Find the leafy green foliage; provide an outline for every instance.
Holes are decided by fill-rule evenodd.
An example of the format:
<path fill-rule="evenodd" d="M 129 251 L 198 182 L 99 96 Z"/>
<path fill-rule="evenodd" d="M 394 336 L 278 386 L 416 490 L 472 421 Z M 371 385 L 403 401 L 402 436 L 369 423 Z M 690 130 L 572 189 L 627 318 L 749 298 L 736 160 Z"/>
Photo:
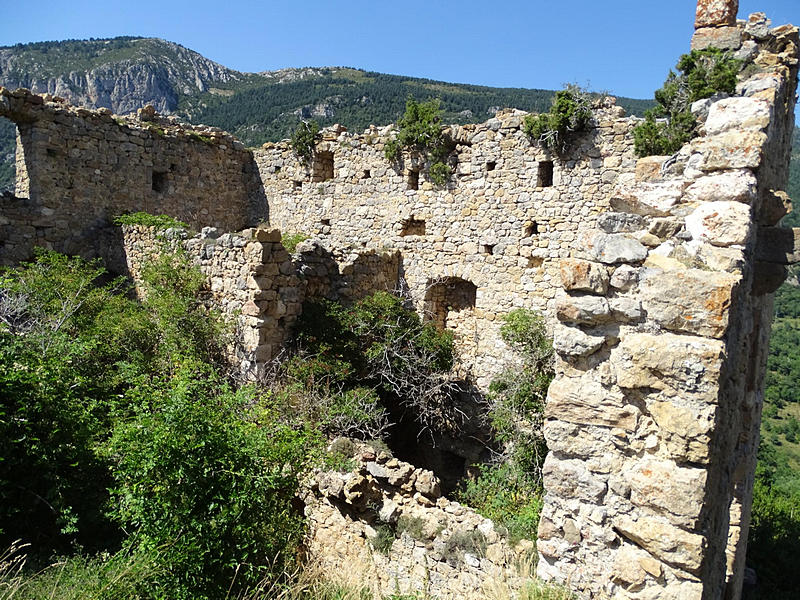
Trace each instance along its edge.
<path fill-rule="evenodd" d="M 438 330 L 432 323 L 423 323 L 415 312 L 404 307 L 401 299 L 386 292 L 377 292 L 349 307 L 325 300 L 306 304 L 295 328 L 297 355 L 285 364 L 285 374 L 289 382 L 299 386 L 306 396 L 315 390 L 324 394 L 343 397 L 345 406 L 350 404 L 347 392 L 366 387 L 373 389 L 380 395 L 382 402 L 400 406 L 412 417 L 427 427 L 448 428 L 455 418 L 448 373 L 453 363 L 453 342 L 451 333 Z M 377 426 L 384 422 L 385 413 L 370 408 L 355 411 L 371 418 L 362 422 L 365 438 L 368 430 L 375 432 Z"/>
<path fill-rule="evenodd" d="M 709 97 L 717 93 L 734 93 L 741 62 L 727 53 L 715 48 L 709 48 L 704 50 L 694 50 L 688 54 L 682 55 L 677 64 L 678 73 L 670 72 L 663 86 L 655 92 L 657 106 L 645 112 L 645 121 L 634 129 L 635 148 L 637 155 L 641 156 L 673 154 L 696 135 L 696 121 L 690 110 L 695 101 Z"/>
<path fill-rule="evenodd" d="M 385 155 L 388 160 L 395 161 L 400 160 L 402 151 L 407 150 L 426 156 L 430 162 L 428 174 L 432 182 L 439 186 L 443 186 L 447 182 L 453 170 L 446 162 L 454 144 L 445 136 L 441 122 L 440 100 L 432 99 L 425 102 L 418 102 L 410 96 L 406 102 L 406 110 L 402 117 L 398 120 L 396 137 L 387 141 L 385 145 Z"/>
<path fill-rule="evenodd" d="M 506 529 L 511 540 L 535 539 L 542 504 L 541 469 L 547 451 L 542 431 L 542 418 L 547 390 L 553 377 L 553 351 L 542 316 L 525 309 L 517 309 L 507 314 L 500 331 L 503 339 L 521 358 L 518 364 L 509 365 L 490 385 L 489 401 L 491 406 L 489 415 L 497 440 L 503 445 L 504 451 L 500 460 L 494 464 L 480 466 L 478 478 L 466 481 L 459 495 L 461 500 Z"/>
<path fill-rule="evenodd" d="M 590 96 L 585 91 L 574 85 L 569 85 L 563 90 L 556 92 L 549 112 L 536 115 L 529 115 L 524 118 L 523 131 L 532 139 L 552 150 L 561 153 L 566 150 L 569 134 L 584 130 L 591 117 L 591 109 Z"/>
<path fill-rule="evenodd" d="M 303 241 L 309 239 L 308 235 L 301 233 L 297 233 L 283 232 L 281 238 L 281 242 L 285 249 L 291 254 L 295 252 L 297 245 Z"/>
<path fill-rule="evenodd" d="M 122 215 L 113 218 L 116 225 L 136 225 L 155 228 L 161 230 L 171 228 L 188 229 L 188 224 L 166 215 L 155 215 L 141 211 Z"/>
<path fill-rule="evenodd" d="M 291 138 L 291 146 L 296 156 L 305 164 L 309 164 L 313 157 L 317 142 L 320 138 L 319 129 L 319 124 L 314 120 L 309 121 L 302 121 L 293 132 Z"/>
<path fill-rule="evenodd" d="M 316 439 L 313 433 L 279 424 L 268 414 L 255 410 L 251 392 L 231 390 L 205 365 L 186 363 L 169 379 L 135 387 L 124 398 L 131 416 L 123 415 L 106 448 L 117 485 L 112 492 L 116 501 L 115 517 L 128 529 L 137 532 L 130 542 L 138 551 L 160 551 L 160 562 L 167 572 L 154 583 L 162 596 L 178 599 L 222 598 L 235 580 L 237 588 L 282 575 L 303 532 L 301 515 L 292 506 L 298 474 L 305 464 L 306 449 L 313 446 Z"/>

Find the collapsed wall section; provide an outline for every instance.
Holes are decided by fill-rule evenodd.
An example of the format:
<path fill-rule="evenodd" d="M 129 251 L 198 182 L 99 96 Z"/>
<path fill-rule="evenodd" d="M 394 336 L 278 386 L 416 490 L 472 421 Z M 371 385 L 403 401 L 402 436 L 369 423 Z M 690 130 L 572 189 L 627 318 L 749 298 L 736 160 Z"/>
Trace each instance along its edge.
<path fill-rule="evenodd" d="M 70 254 L 95 255 L 103 248 L 111 221 L 120 214 L 139 211 L 164 213 L 197 227 L 214 225 L 229 230 L 239 230 L 266 219 L 266 207 L 251 153 L 230 135 L 216 129 L 178 125 L 174 118 L 161 118 L 151 110 L 141 109 L 138 117 L 116 117 L 107 109 L 93 110 L 71 107 L 58 97 L 32 94 L 26 90 L 11 91 L 0 87 L 0 115 L 13 121 L 18 129 L 16 203 L 11 208 L 5 201 L 2 207 L 4 219 L 29 230 L 25 235 L 4 237 L 0 253 L 0 263 L 8 264 L 29 256 L 33 246 L 45 246 Z"/>
<path fill-rule="evenodd" d="M 539 576 L 566 584 L 588 597 L 641 598 L 738 598 L 741 592 L 774 289 L 782 282 L 793 244 L 780 251 L 764 252 L 786 238 L 775 226 L 786 211 L 784 200 L 797 79 L 798 29 L 790 26 L 770 29 L 763 15 L 753 15 L 748 22 L 719 24 L 723 32 L 699 30 L 694 44 L 710 35 L 739 56 L 754 61 L 741 75 L 736 96 L 697 102 L 693 107 L 702 134 L 673 156 L 640 159 L 634 174 L 624 176 L 609 200 L 613 210 L 598 218 L 599 230 L 584 232 L 570 259 L 562 261 L 554 344 L 558 354 L 557 373 L 548 393 L 545 428 L 549 451 L 544 468 L 545 501 L 539 531 Z"/>

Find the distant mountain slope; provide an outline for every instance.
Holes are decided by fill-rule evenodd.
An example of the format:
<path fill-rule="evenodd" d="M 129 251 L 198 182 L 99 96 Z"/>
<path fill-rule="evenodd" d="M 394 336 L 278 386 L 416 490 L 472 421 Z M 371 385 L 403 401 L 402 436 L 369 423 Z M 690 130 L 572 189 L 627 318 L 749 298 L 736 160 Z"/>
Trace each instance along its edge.
<path fill-rule="evenodd" d="M 384 125 L 394 121 L 402 114 L 408 95 L 421 99 L 440 97 L 447 121 L 460 123 L 485 121 L 499 108 L 512 107 L 538 112 L 548 108 L 553 92 L 548 90 L 485 87 L 382 74 L 341 67 L 306 68 L 257 73 L 244 73 L 227 68 L 175 43 L 153 38 L 122 37 L 111 39 L 74 40 L 23 44 L 0 48 L 0 84 L 9 88 L 26 87 L 40 93 L 49 92 L 66 98 L 73 104 L 90 107 L 107 107 L 120 115 L 152 103 L 162 114 L 174 113 L 192 122 L 217 126 L 232 132 L 250 146 L 287 137 L 301 119 L 315 118 L 323 125 L 339 122 L 352 130 L 360 130 L 371 124 Z M 13 138 L 13 128 L 0 118 L 0 189 L 8 185 L 12 169 L 9 158 L 13 153 L 8 140 Z M 650 105 L 651 101 L 619 98 L 618 102 L 633 114 L 640 114 Z"/>

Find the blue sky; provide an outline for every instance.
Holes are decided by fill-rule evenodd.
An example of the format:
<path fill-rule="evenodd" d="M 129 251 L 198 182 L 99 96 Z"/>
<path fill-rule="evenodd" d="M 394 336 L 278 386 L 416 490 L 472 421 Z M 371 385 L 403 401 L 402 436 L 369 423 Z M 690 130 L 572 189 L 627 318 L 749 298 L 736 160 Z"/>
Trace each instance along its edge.
<path fill-rule="evenodd" d="M 127 35 L 155 36 L 177 42 L 227 66 L 247 72 L 304 66 L 350 66 L 381 72 L 484 85 L 554 89 L 569 81 L 626 96 L 650 98 L 680 54 L 687 51 L 693 27 L 695 0 L 571 0 L 567 1 L 513 0 L 499 3 L 486 0 L 388 2 L 376 0 L 286 2 L 282 1 L 196 0 L 189 2 L 130 2 L 73 0 L 68 3 L 24 3 L 17 0 L 0 0 L 0 46 L 33 41 Z M 775 25 L 790 22 L 800 24 L 799 0 L 740 0 L 740 19 L 754 11 L 765 11 Z"/>

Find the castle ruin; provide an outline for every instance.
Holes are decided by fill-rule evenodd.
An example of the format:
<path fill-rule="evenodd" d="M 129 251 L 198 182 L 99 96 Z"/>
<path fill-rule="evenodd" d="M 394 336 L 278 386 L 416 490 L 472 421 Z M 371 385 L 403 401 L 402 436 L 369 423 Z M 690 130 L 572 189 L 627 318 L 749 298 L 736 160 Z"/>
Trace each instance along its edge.
<path fill-rule="evenodd" d="M 136 118 L 72 107 L 56 97 L 0 89 L 0 115 L 17 123 L 17 193 L 0 198 L 0 265 L 28 259 L 34 246 L 105 258 L 115 269 L 135 275 L 143 260 L 160 248 L 147 228 L 111 225 L 114 215 L 141 210 L 182 219 L 203 232 L 192 238 L 173 231 L 171 243 L 183 245 L 207 276 L 216 303 L 238 319 L 237 359 L 244 372 L 257 376 L 278 353 L 305 298 L 326 297 L 351 301 L 377 289 L 403 289 L 420 312 L 455 332 L 461 373 L 483 390 L 510 354 L 499 334 L 500 317 L 517 307 L 546 314 L 557 350 L 557 374 L 548 394 L 544 428 L 549 450 L 544 469 L 545 498 L 537 543 L 539 576 L 593 598 L 736 600 L 741 592 L 774 292 L 797 256 L 794 232 L 778 227 L 790 204 L 786 195 L 800 45 L 797 27 L 773 27 L 762 13 L 738 21 L 736 0 L 699 0 L 692 48 L 719 47 L 748 62 L 732 97 L 710 99 L 693 105 L 701 133 L 674 156 L 636 159 L 631 129 L 639 122 L 607 99 L 597 104 L 588 130 L 573 140 L 565 153 L 555 154 L 530 141 L 522 130 L 523 111 L 506 110 L 481 125 L 450 126 L 456 170 L 444 188 L 428 181 L 423 159 L 407 153 L 398 165 L 383 157 L 391 127 L 354 134 L 337 127 L 325 129 L 310 165 L 299 161 L 286 141 L 250 151 L 222 130 L 184 125 L 144 110 Z M 290 257 L 275 229 L 312 235 Z M 436 496 L 414 493 L 413 484 L 402 502 L 437 503 Z M 328 558 L 348 565 L 347 548 Z M 465 593 L 448 589 L 445 577 L 439 595 Z"/>

